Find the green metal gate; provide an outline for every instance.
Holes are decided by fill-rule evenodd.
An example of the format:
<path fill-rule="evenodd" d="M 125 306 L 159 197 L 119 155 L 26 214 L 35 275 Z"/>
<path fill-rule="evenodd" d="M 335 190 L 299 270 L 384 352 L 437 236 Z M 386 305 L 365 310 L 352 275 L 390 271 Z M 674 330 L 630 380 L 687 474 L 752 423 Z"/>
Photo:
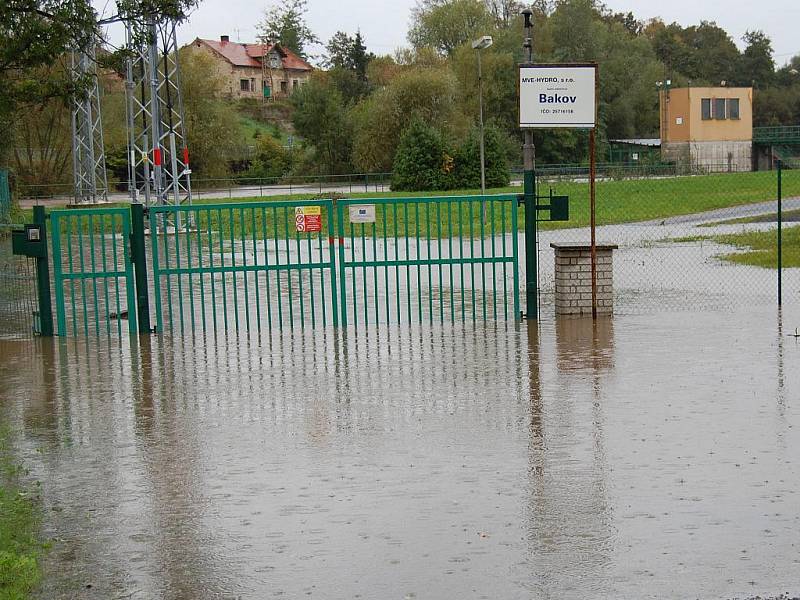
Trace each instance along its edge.
<path fill-rule="evenodd" d="M 130 248 L 130 208 L 93 208 L 91 209 L 55 210 L 50 212 L 54 287 L 55 291 L 57 332 L 58 336 L 77 335 L 121 335 L 126 328 L 131 334 L 137 333 L 136 302 Z"/>
<path fill-rule="evenodd" d="M 339 314 L 334 253 L 331 249 L 334 236 L 333 203 L 329 200 L 250 202 L 150 207 L 150 229 L 152 245 L 152 267 L 157 331 L 233 331 L 337 325 Z M 320 214 L 309 227 L 298 227 L 298 217 L 305 212 L 316 212 Z"/>
<path fill-rule="evenodd" d="M 411 197 L 343 200 L 337 203 L 337 228 L 340 239 L 339 254 L 341 322 L 345 325 L 362 326 L 379 323 L 435 323 L 520 318 L 519 293 L 517 218 L 517 194 L 482 196 Z"/>
<path fill-rule="evenodd" d="M 137 332 L 137 313 L 147 331 L 148 305 L 155 305 L 156 332 L 229 332 L 345 325 L 356 328 L 388 323 L 435 323 L 517 319 L 520 315 L 518 258 L 517 194 L 487 196 L 463 196 L 257 202 L 156 206 L 149 208 L 149 231 L 142 231 L 141 217 L 133 221 L 137 241 L 150 233 L 149 258 L 140 247 L 132 258 L 131 211 L 127 208 L 98 208 L 51 211 L 50 217 L 58 335 L 121 334 L 125 326 L 132 333 Z M 134 280 L 134 258 L 140 287 L 138 297 Z M 145 262 L 153 265 L 148 283 Z"/>

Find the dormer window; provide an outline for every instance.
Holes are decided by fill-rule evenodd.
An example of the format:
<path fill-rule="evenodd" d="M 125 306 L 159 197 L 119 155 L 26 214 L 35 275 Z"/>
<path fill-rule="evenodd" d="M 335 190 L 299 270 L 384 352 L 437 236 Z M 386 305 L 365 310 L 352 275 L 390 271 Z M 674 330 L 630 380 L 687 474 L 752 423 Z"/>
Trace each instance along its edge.
<path fill-rule="evenodd" d="M 281 61 L 280 56 L 276 53 L 271 53 L 269 57 L 270 65 L 271 68 L 280 68 L 281 66 Z"/>

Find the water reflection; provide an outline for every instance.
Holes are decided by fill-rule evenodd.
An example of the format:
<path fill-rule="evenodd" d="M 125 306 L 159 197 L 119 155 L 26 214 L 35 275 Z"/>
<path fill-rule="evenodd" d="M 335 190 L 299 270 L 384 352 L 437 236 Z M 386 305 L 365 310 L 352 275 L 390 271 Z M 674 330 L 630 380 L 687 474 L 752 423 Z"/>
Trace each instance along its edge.
<path fill-rule="evenodd" d="M 601 320 L 570 319 L 554 323 L 400 328 L 362 331 L 311 330 L 244 336 L 150 337 L 137 344 L 70 340 L 53 343 L 0 342 L 0 414 L 19 434 L 19 452 L 35 478 L 42 480 L 47 535 L 59 538 L 48 558 L 45 598 L 145 598 L 382 597 L 407 596 L 490 598 L 638 597 L 645 585 L 659 597 L 728 596 L 787 589 L 799 563 L 792 546 L 800 519 L 795 509 L 800 477 L 791 449 L 800 443 L 800 414 L 790 400 L 800 388 L 800 373 L 784 367 L 800 358 L 800 347 L 776 337 L 774 314 L 757 313 Z"/>
<path fill-rule="evenodd" d="M 530 498 L 526 519 L 529 558 L 526 565 L 528 580 L 524 585 L 539 598 L 557 598 L 582 595 L 589 588 L 598 596 L 610 592 L 607 570 L 614 533 L 611 510 L 606 493 L 608 470 L 604 447 L 604 426 L 601 402 L 601 374 L 613 368 L 613 327 L 607 322 L 584 319 L 561 319 L 556 322 L 556 388 L 547 385 L 544 398 L 542 392 L 540 333 L 535 324 L 528 325 L 529 379 L 531 404 L 530 481 Z"/>

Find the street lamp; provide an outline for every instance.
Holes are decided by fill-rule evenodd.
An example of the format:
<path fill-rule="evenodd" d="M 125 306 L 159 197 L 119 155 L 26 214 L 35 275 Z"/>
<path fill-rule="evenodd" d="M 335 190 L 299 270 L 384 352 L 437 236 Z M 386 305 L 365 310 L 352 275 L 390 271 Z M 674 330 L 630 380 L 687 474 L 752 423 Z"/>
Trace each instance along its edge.
<path fill-rule="evenodd" d="M 493 41 L 492 36 L 483 36 L 472 42 L 472 48 L 477 50 L 477 59 L 479 84 L 480 142 L 481 183 L 481 195 L 485 197 L 485 160 L 484 137 L 483 106 L 483 92 L 481 62 L 481 50 L 487 49 L 492 45 Z M 485 198 L 482 198 L 482 217 L 485 222 L 485 211 L 486 203 Z"/>

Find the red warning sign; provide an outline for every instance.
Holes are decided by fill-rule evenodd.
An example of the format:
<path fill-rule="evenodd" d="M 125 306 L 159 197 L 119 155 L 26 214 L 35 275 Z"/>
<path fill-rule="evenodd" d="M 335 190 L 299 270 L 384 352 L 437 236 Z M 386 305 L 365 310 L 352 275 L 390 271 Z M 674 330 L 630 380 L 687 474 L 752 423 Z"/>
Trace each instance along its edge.
<path fill-rule="evenodd" d="M 317 206 L 308 206 L 304 207 L 295 207 L 295 219 L 296 231 L 303 233 L 320 232 L 322 228 L 321 207 Z"/>

